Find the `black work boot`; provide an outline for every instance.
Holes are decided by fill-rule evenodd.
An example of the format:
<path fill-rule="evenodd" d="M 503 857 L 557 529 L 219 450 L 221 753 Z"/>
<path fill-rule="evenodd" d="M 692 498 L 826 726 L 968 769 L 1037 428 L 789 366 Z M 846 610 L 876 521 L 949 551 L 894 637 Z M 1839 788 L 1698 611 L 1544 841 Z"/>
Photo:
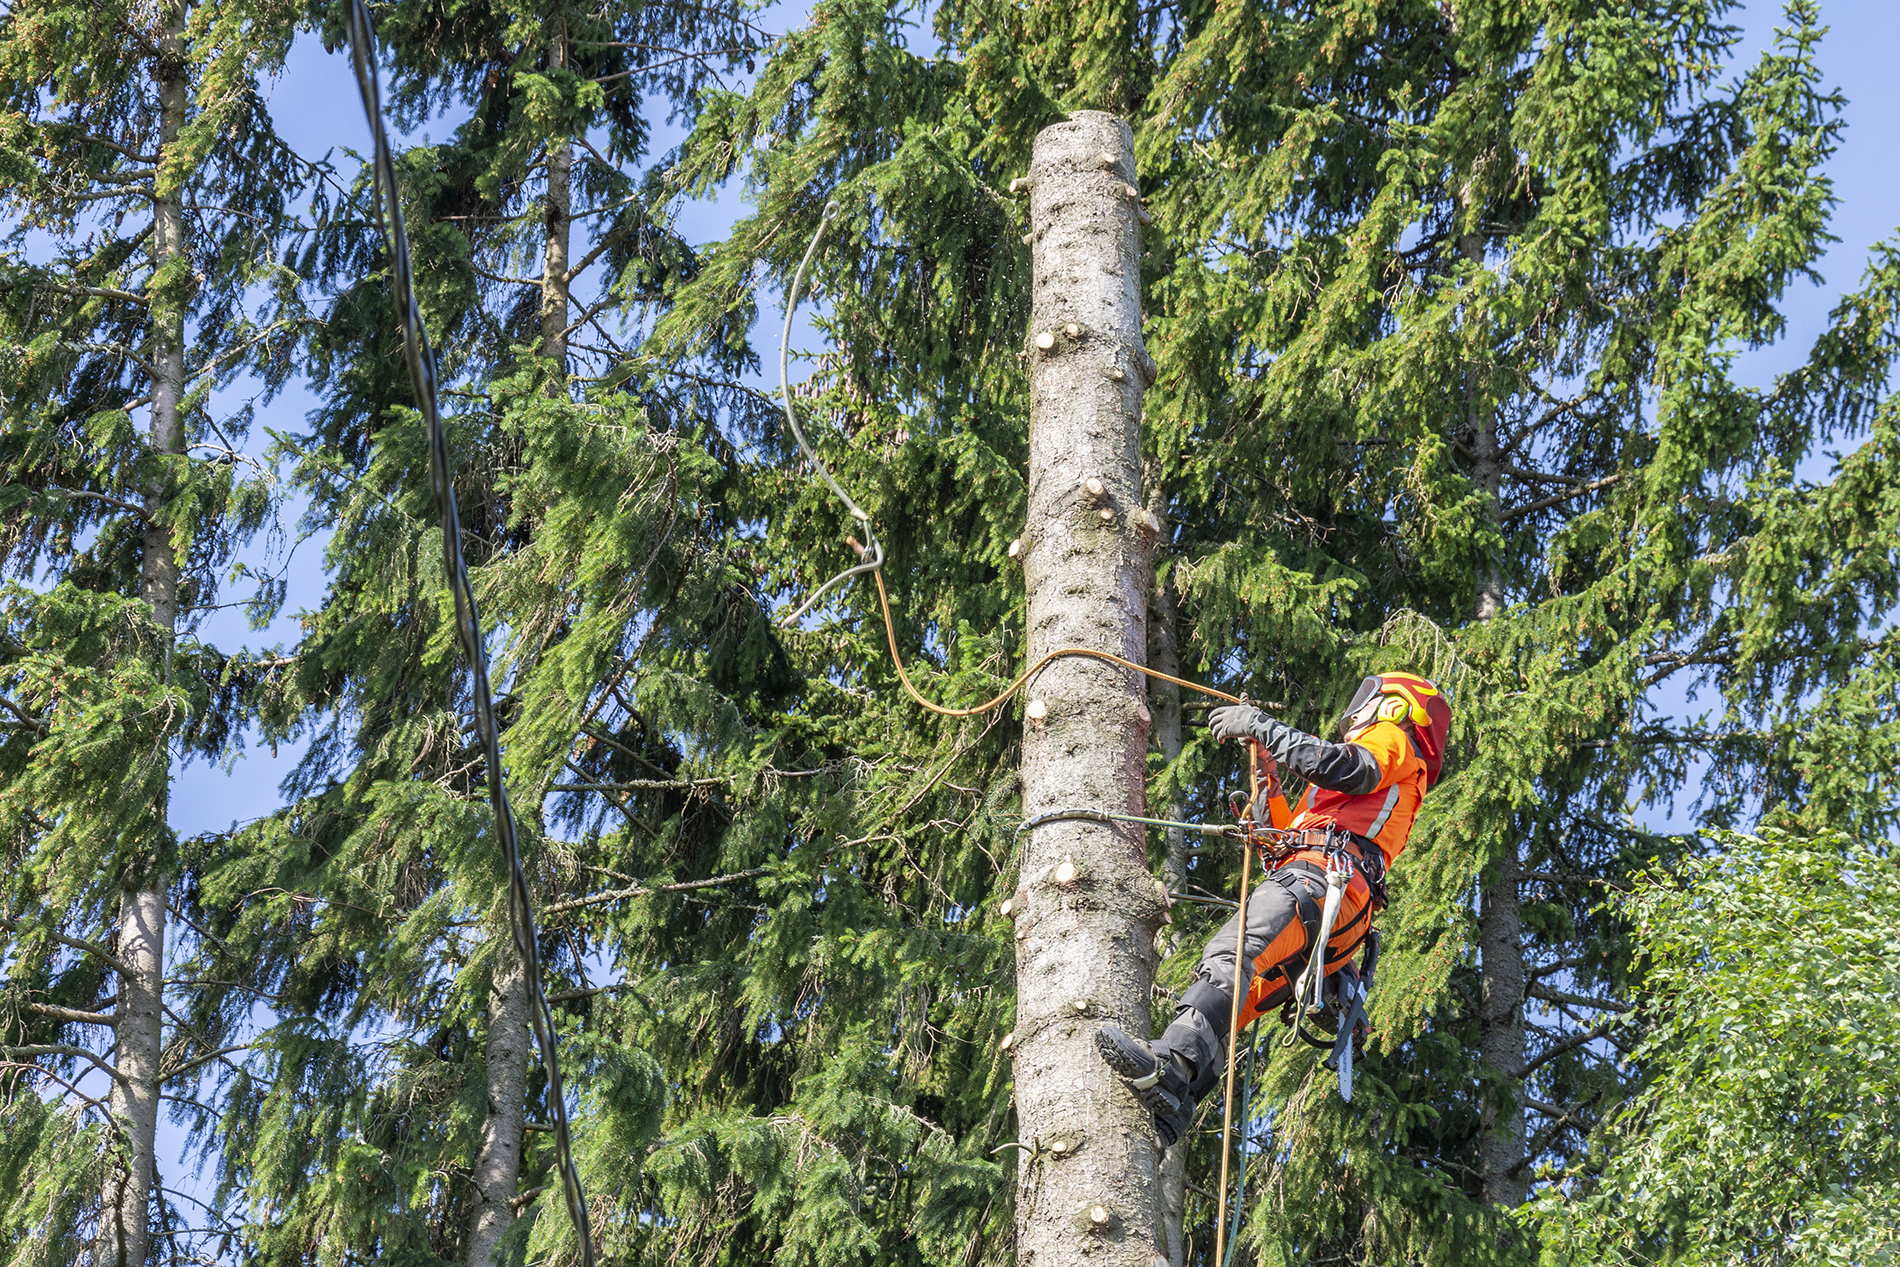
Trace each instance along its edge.
<path fill-rule="evenodd" d="M 1164 1037 L 1151 1041 L 1136 1038 L 1111 1024 L 1097 1031 L 1096 1044 L 1109 1068 L 1126 1082 L 1144 1107 L 1152 1113 L 1160 1147 L 1169 1148 L 1186 1133 L 1197 1101 L 1190 1089 L 1196 1069 L 1188 1058 L 1169 1050 Z"/>

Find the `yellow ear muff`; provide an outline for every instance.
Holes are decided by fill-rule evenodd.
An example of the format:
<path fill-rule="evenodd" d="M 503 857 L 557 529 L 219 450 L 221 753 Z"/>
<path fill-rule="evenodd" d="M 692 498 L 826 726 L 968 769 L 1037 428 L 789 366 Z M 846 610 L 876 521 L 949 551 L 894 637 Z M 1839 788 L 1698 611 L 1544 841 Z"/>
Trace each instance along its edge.
<path fill-rule="evenodd" d="M 1394 698 L 1402 698 L 1407 704 L 1411 720 L 1418 725 L 1427 727 L 1430 723 L 1429 715 L 1419 696 L 1433 696 L 1439 694 L 1436 689 L 1425 683 L 1414 684 L 1396 681 L 1390 681 L 1387 688 L 1394 693 Z M 1395 716 L 1387 719 L 1395 721 L 1399 718 Z M 1383 706 L 1380 715 L 1384 719 Z"/>
<path fill-rule="evenodd" d="M 1377 714 L 1379 721 L 1396 722 L 1406 717 L 1411 710 L 1411 705 L 1407 700 L 1396 695 L 1386 697 L 1380 704 Z"/>

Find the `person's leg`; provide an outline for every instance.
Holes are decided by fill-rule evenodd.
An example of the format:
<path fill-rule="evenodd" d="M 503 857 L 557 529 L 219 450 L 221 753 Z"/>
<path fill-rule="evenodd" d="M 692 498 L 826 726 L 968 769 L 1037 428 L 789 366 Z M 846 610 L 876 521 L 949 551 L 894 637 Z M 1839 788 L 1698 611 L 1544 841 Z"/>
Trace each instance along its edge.
<path fill-rule="evenodd" d="M 1194 1063 L 1196 1087 L 1206 1084 L 1210 1071 L 1222 1065 L 1236 994 L 1245 998 L 1257 963 L 1277 965 L 1300 957 L 1310 939 L 1294 889 L 1311 900 L 1311 886 L 1304 875 L 1278 875 L 1259 885 L 1248 898 L 1243 959 L 1237 963 L 1235 954 L 1238 915 L 1227 920 L 1206 945 L 1195 982 L 1188 988 L 1175 1017 L 1159 1040 Z"/>
<path fill-rule="evenodd" d="M 1249 896 L 1243 955 L 1248 977 L 1239 981 L 1235 954 L 1238 915 L 1228 920 L 1207 944 L 1196 979 L 1167 1028 L 1153 1041 L 1140 1040 L 1113 1026 L 1104 1026 L 1097 1034 L 1097 1046 L 1112 1069 L 1126 1080 L 1154 1115 L 1162 1145 L 1171 1145 L 1185 1130 L 1196 1103 L 1219 1078 L 1236 987 L 1244 994 L 1251 979 L 1252 964 L 1265 952 L 1273 964 L 1299 955 L 1310 936 L 1302 922 L 1301 906 L 1287 886 L 1298 885 L 1307 894 L 1304 877 L 1282 876 L 1267 879 Z"/>

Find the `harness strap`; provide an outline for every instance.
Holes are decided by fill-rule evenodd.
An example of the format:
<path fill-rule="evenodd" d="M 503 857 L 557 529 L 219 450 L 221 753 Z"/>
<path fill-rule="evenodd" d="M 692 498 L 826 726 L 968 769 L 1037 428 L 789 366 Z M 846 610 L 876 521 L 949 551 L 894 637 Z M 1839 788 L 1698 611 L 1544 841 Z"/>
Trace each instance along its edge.
<path fill-rule="evenodd" d="M 1327 872 L 1312 863 L 1295 860 L 1284 863 L 1272 873 L 1272 878 L 1281 882 L 1297 903 L 1302 923 L 1316 929 L 1321 919 L 1320 902 L 1309 894 L 1304 887 L 1281 881 L 1281 876 L 1296 872 L 1324 881 Z M 1335 951 L 1328 947 L 1325 954 L 1325 971 L 1330 974 L 1334 966 L 1347 962 L 1365 941 L 1364 932 L 1342 949 Z M 1369 900 L 1347 922 L 1335 926 L 1331 935 L 1336 938 L 1357 927 L 1363 921 L 1369 924 L 1374 904 Z"/>

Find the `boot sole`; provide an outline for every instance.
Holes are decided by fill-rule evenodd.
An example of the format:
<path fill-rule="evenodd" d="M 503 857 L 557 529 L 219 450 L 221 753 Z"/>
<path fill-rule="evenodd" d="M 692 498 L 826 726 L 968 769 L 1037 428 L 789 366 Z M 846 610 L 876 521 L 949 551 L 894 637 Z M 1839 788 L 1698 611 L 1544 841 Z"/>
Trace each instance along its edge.
<path fill-rule="evenodd" d="M 1131 1081 L 1151 1076 L 1158 1067 L 1152 1057 L 1144 1057 L 1127 1049 L 1103 1028 L 1095 1034 L 1095 1042 L 1102 1057 L 1112 1072 L 1125 1079 Z"/>
<path fill-rule="evenodd" d="M 1134 1086 L 1135 1081 L 1152 1076 L 1159 1066 L 1157 1061 L 1125 1047 L 1105 1030 L 1097 1030 L 1095 1042 L 1105 1064 L 1127 1084 L 1139 1103 L 1152 1115 L 1157 1134 L 1156 1144 L 1163 1149 L 1169 1148 L 1187 1131 L 1188 1116 L 1181 1102 L 1157 1083 L 1145 1088 Z"/>
<path fill-rule="evenodd" d="M 1123 1079 L 1138 1102 L 1158 1117 L 1179 1113 L 1182 1107 L 1181 1100 L 1158 1080 L 1145 1087 L 1136 1085 L 1137 1081 L 1155 1076 L 1160 1066 L 1153 1058 L 1126 1048 L 1103 1030 L 1098 1030 L 1095 1043 L 1105 1062 L 1113 1073 Z"/>

